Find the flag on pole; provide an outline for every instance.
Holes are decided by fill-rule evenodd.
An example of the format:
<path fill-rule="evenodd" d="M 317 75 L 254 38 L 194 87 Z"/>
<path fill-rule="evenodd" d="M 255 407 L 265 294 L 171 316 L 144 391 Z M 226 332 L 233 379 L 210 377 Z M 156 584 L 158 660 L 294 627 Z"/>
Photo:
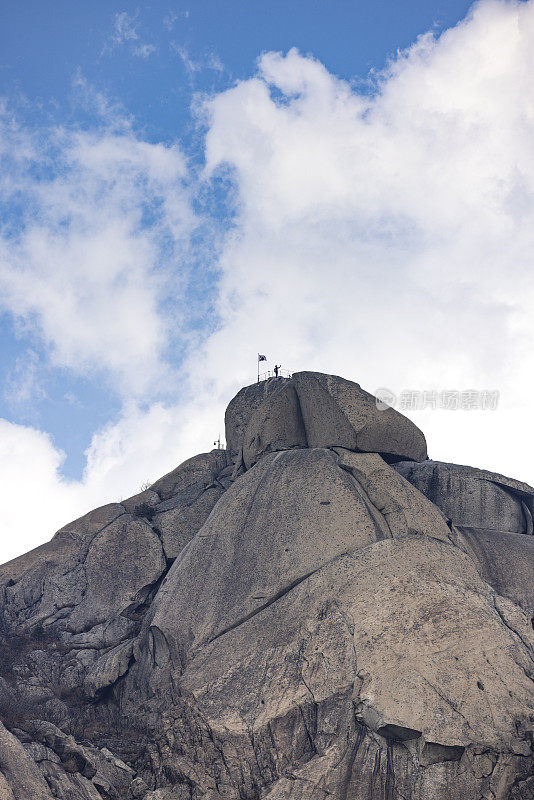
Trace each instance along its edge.
<path fill-rule="evenodd" d="M 259 366 L 260 362 L 268 360 L 266 356 L 258 353 L 257 372 L 257 379 L 259 384 L 260 377 L 259 368 Z"/>

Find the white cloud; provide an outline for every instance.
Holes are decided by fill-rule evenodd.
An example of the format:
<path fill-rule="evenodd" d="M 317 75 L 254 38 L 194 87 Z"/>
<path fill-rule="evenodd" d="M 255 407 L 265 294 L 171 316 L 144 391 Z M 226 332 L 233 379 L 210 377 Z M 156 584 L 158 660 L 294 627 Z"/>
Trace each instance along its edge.
<path fill-rule="evenodd" d="M 189 18 L 190 14 L 191 13 L 187 10 L 179 12 L 170 11 L 164 18 L 163 23 L 165 27 L 169 32 L 173 30 L 177 21 L 182 17 L 185 19 Z"/>
<path fill-rule="evenodd" d="M 152 44 L 145 43 L 137 46 L 133 48 L 134 55 L 147 59 L 152 53 L 156 52 L 157 48 L 156 46 Z"/>
<path fill-rule="evenodd" d="M 214 97 L 208 105 L 207 174 L 230 170 L 238 187 L 237 218 L 221 261 L 223 276 L 220 299 L 221 328 L 206 345 L 206 363 L 244 378 L 258 348 L 292 369 L 315 368 L 352 377 L 371 389 L 385 385 L 395 389 L 500 389 L 501 405 L 496 413 L 433 412 L 424 418 L 433 457 L 475 463 L 507 471 L 534 482 L 531 461 L 518 420 L 527 418 L 534 389 L 532 343 L 534 204 L 534 89 L 533 85 L 534 3 L 488 2 L 475 6 L 470 17 L 438 38 L 427 33 L 386 68 L 372 96 L 359 93 L 316 61 L 293 50 L 286 55 L 271 52 L 260 58 L 257 75 Z"/>
<path fill-rule="evenodd" d="M 52 130 L 47 136 L 31 138 L 13 128 L 0 141 L 5 144 L 4 170 L 1 185 L 3 197 L 10 206 L 16 223 L 0 232 L 0 307 L 29 324 L 42 338 L 54 364 L 83 374 L 108 373 L 121 394 L 143 393 L 164 374 L 163 352 L 168 340 L 169 326 L 160 308 L 169 274 L 188 247 L 189 236 L 196 223 L 185 181 L 187 167 L 179 148 L 142 141 L 126 126 L 119 130 L 105 126 L 91 131 Z M 175 283 L 186 276 L 174 273 Z"/>
<path fill-rule="evenodd" d="M 135 13 L 130 14 L 126 11 L 118 12 L 114 14 L 113 19 L 112 31 L 103 49 L 102 54 L 110 54 L 116 49 L 125 45 L 129 47 L 130 51 L 133 55 L 146 58 L 158 49 L 155 45 L 141 42 L 138 30 L 140 13 L 138 9 Z"/>
<path fill-rule="evenodd" d="M 51 440 L 47 435 L 34 429 L 14 424 L 0 419 L 0 475 L 3 501 L 0 506 L 0 529 L 2 533 L 1 549 L 2 561 L 7 560 L 45 541 L 53 530 L 64 524 L 69 516 L 76 516 L 79 508 L 75 492 L 59 478 L 59 471 L 64 455 L 53 447 Z"/>
<path fill-rule="evenodd" d="M 39 358 L 36 352 L 30 349 L 23 355 L 16 358 L 14 367 L 6 375 L 4 383 L 4 396 L 8 404 L 19 412 L 33 414 L 36 402 L 46 396 L 39 375 Z"/>
<path fill-rule="evenodd" d="M 213 51 L 206 51 L 202 56 L 195 58 L 190 55 L 188 48 L 184 45 L 171 41 L 170 47 L 180 58 L 187 72 L 191 76 L 204 70 L 212 70 L 218 72 L 224 72 L 224 67 L 218 55 Z"/>
<path fill-rule="evenodd" d="M 240 386 L 254 379 L 257 350 L 291 369 L 317 369 L 351 377 L 370 389 L 499 389 L 502 398 L 495 412 L 427 412 L 411 415 L 427 434 L 431 457 L 491 468 L 534 483 L 528 436 L 534 381 L 533 332 L 534 142 L 534 3 L 486 1 L 474 7 L 472 15 L 438 39 L 426 34 L 386 68 L 372 96 L 359 93 L 316 61 L 293 50 L 285 56 L 271 52 L 260 58 L 257 75 L 214 97 L 207 106 L 206 181 L 221 174 L 234 180 L 237 194 L 234 219 L 221 260 L 217 328 L 182 371 L 184 399 L 174 406 L 126 404 L 122 418 L 94 436 L 83 481 L 66 485 L 59 475 L 61 456 L 42 432 L 11 425 L 11 448 L 0 461 L 0 482 L 9 484 L 17 510 L 4 522 L 21 551 L 40 541 L 58 525 L 93 505 L 131 493 L 193 453 L 208 450 L 222 427 L 224 404 Z M 163 147 L 139 142 L 130 132 L 114 136 L 67 138 L 70 166 L 51 194 L 45 186 L 37 219 L 39 250 L 26 235 L 16 264 L 23 275 L 31 263 L 26 291 L 15 291 L 17 280 L 8 270 L 10 292 L 25 314 L 36 314 L 56 357 L 69 365 L 105 354 L 104 339 L 89 337 L 90 318 L 104 324 L 110 351 L 106 364 L 116 374 L 129 376 L 128 365 L 138 345 L 147 370 L 151 363 L 142 339 L 157 347 L 165 327 L 155 309 L 158 289 L 149 282 L 160 225 L 137 241 L 140 203 L 128 176 L 137 175 L 142 187 L 155 187 L 166 199 L 165 221 L 174 214 L 182 231 L 183 194 L 170 192 L 164 178 L 171 164 L 180 177 L 179 156 Z M 106 296 L 121 284 L 125 263 L 134 263 L 132 287 L 126 282 L 126 296 L 147 329 L 133 347 L 127 342 L 138 334 L 120 314 L 113 321 Z M 92 211 L 98 197 L 104 199 L 110 234 L 68 281 L 74 252 L 83 254 L 95 230 Z M 80 247 L 66 247 L 59 219 L 66 198 Z M 65 319 L 64 331 L 81 315 L 79 343 L 63 342 L 49 307 Z M 60 283 L 46 274 L 46 263 L 36 255 L 41 249 L 59 260 Z M 25 503 L 29 485 L 39 491 L 34 514 Z M 122 259 L 111 258 L 109 241 L 124 242 Z M 65 282 L 68 312 L 53 302 Z M 83 298 L 95 294 L 86 317 Z M 114 175 L 111 187 L 101 188 L 106 174 Z M 82 301 L 74 299 L 81 275 Z"/>

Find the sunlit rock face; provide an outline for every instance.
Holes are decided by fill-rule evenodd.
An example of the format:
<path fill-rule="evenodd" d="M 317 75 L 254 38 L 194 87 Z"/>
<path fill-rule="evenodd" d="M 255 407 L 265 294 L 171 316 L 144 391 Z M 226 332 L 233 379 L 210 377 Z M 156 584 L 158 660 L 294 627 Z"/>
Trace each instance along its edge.
<path fill-rule="evenodd" d="M 426 443 L 423 433 L 408 419 L 391 408 L 379 408 L 375 397 L 366 392 L 357 384 L 339 377 L 311 372 L 294 373 L 291 379 L 272 379 L 242 389 L 229 405 L 226 414 L 226 435 L 229 451 L 234 458 L 241 450 L 246 467 L 251 467 L 264 453 L 297 447 L 342 447 L 359 452 L 378 452 L 390 460 L 410 459 L 418 462 L 427 458 Z"/>
<path fill-rule="evenodd" d="M 534 731 L 534 582 L 533 489 L 524 483 L 480 470 L 426 460 L 425 437 L 412 422 L 391 409 L 383 410 L 356 384 L 335 376 L 305 372 L 244 387 L 229 405 L 226 414 L 227 449 L 194 456 L 139 495 L 96 510 L 60 530 L 49 543 L 1 567 L 0 800 L 131 798 L 162 800 L 521 800 L 534 798 L 532 743 Z"/>

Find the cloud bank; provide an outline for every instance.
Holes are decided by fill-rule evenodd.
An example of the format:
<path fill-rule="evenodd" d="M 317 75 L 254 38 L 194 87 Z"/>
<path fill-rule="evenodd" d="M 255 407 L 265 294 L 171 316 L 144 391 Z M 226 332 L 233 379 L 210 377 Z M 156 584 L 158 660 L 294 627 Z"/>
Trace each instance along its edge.
<path fill-rule="evenodd" d="M 467 19 L 437 38 L 427 33 L 389 65 L 365 93 L 330 74 L 322 64 L 293 50 L 287 54 L 267 53 L 259 60 L 257 76 L 214 98 L 209 105 L 209 127 L 206 143 L 208 171 L 230 170 L 238 187 L 238 223 L 227 240 L 220 293 L 221 330 L 206 343 L 207 363 L 243 366 L 239 378 L 246 379 L 252 341 L 259 343 L 286 366 L 338 372 L 362 382 L 368 389 L 498 389 L 502 400 L 498 412 L 435 412 L 415 416 L 428 435 L 432 456 L 485 465 L 534 479 L 524 441 L 523 421 L 531 404 L 533 385 L 532 331 L 534 203 L 534 89 L 531 81 L 534 35 L 534 4 L 485 2 L 476 5 Z"/>
<path fill-rule="evenodd" d="M 183 180 L 187 170 L 185 158 L 177 147 L 140 141 L 123 123 L 122 130 L 108 124 L 88 131 L 50 130 L 40 137 L 19 131 L 6 114 L 4 120 L 1 190 L 7 209 L 0 239 L 0 307 L 35 330 L 41 338 L 54 365 L 82 374 L 106 374 L 123 395 L 140 394 L 165 373 L 164 354 L 169 323 L 160 310 L 166 294 L 165 274 L 174 268 L 173 282 L 182 280 L 176 258 L 185 263 L 190 234 L 197 224 Z"/>
<path fill-rule="evenodd" d="M 225 404 L 240 386 L 253 380 L 258 349 L 290 369 L 319 369 L 353 378 L 369 389 L 499 389 L 501 406 L 494 412 L 427 411 L 410 415 L 427 435 L 431 457 L 492 468 L 534 482 L 526 434 L 534 386 L 532 345 L 534 201 L 534 55 L 534 3 L 485 1 L 474 6 L 468 18 L 437 38 L 426 33 L 362 88 L 332 75 L 323 64 L 296 51 L 263 54 L 253 77 L 205 101 L 202 120 L 206 127 L 203 193 L 229 182 L 228 213 L 231 220 L 217 265 L 217 326 L 195 331 L 195 355 L 182 366 L 183 398 L 179 404 L 125 402 L 122 417 L 92 439 L 84 481 L 67 485 L 59 475 L 61 456 L 43 433 L 27 428 L 9 427 L 10 453 L 20 442 L 20 465 L 36 451 L 32 484 L 44 487 L 41 508 L 3 520 L 6 531 L 18 531 L 18 552 L 47 537 L 61 507 L 64 521 L 94 504 L 127 495 L 193 453 L 208 449 L 220 429 Z M 70 369 L 93 368 L 97 360 L 126 388 L 125 397 L 149 391 L 166 368 L 162 354 L 170 331 L 158 298 L 157 268 L 167 255 L 161 245 L 170 231 L 186 253 L 194 217 L 183 183 L 188 167 L 178 149 L 145 143 L 131 134 L 94 137 L 66 134 L 67 177 L 28 187 L 40 212 L 3 251 L 3 285 L 9 311 L 35 319 L 53 359 Z M 12 477 L 11 492 L 25 496 L 23 472 L 7 454 L 0 462 Z M 138 385 L 131 361 L 140 358 L 150 379 Z M 31 158 L 32 143 L 19 139 L 20 158 Z M 148 209 L 155 209 L 153 225 L 139 224 Z M 73 209 L 66 235 L 63 218 L 65 206 Z M 187 259 L 174 258 L 176 272 Z M 65 335 L 74 323 L 79 334 Z M 66 309 L 55 298 L 63 293 Z"/>

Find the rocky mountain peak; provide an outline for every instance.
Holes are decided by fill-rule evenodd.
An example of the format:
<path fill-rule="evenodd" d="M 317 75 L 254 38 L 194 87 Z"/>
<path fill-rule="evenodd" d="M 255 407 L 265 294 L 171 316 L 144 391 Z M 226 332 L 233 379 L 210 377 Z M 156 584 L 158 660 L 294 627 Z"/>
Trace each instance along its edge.
<path fill-rule="evenodd" d="M 95 510 L 62 528 L 48 543 L 0 567 L 2 657 L 0 673 L 0 800 L 132 798 L 163 800 L 525 800 L 534 798 L 532 743 L 534 727 L 534 583 L 533 488 L 517 480 L 469 467 L 428 460 L 424 434 L 408 419 L 392 409 L 380 410 L 373 396 L 351 381 L 322 373 L 302 372 L 244 387 L 229 404 L 225 416 L 227 449 L 196 455 L 134 497 Z"/>

